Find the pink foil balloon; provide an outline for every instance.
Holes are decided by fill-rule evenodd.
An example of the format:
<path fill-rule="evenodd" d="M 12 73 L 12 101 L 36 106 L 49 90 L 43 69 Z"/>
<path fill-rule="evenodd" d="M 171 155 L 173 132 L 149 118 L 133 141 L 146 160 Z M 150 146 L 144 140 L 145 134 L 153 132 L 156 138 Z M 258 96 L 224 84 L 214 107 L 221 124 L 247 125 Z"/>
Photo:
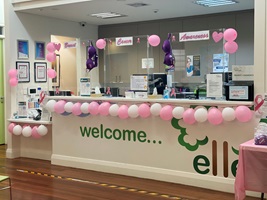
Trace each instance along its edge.
<path fill-rule="evenodd" d="M 46 48 L 50 53 L 54 53 L 55 49 L 56 51 L 55 44 L 56 43 L 51 42 L 47 44 Z"/>
<path fill-rule="evenodd" d="M 98 39 L 96 43 L 96 47 L 99 49 L 104 49 L 106 45 L 106 41 L 103 39 Z"/>
<path fill-rule="evenodd" d="M 128 106 L 124 105 L 123 105 L 121 106 L 120 106 L 118 110 L 118 114 L 119 118 L 123 119 L 127 119 L 129 117 L 128 112 Z"/>
<path fill-rule="evenodd" d="M 15 69 L 10 69 L 8 73 L 8 76 L 11 78 L 16 78 L 17 76 L 17 70 Z"/>
<path fill-rule="evenodd" d="M 34 126 L 32 129 L 32 135 L 31 136 L 36 139 L 38 139 L 42 137 L 37 131 L 37 126 Z"/>
<path fill-rule="evenodd" d="M 224 45 L 224 48 L 227 53 L 231 54 L 235 53 L 238 49 L 238 44 L 237 43 L 233 41 L 228 41 L 230 42 L 226 42 Z"/>
<path fill-rule="evenodd" d="M 46 59 L 50 62 L 54 62 L 56 59 L 56 54 L 54 53 L 50 53 L 52 52 L 48 53 L 46 56 Z"/>
<path fill-rule="evenodd" d="M 11 78 L 9 81 L 10 86 L 14 87 L 17 86 L 18 82 L 18 79 L 16 78 Z"/>
<path fill-rule="evenodd" d="M 238 106 L 235 110 L 235 115 L 237 120 L 241 122 L 246 122 L 250 121 L 252 117 L 252 113 L 250 109 L 246 106 Z"/>
<path fill-rule="evenodd" d="M 161 109 L 160 114 L 161 119 L 165 120 L 166 121 L 171 120 L 173 118 L 172 109 L 173 111 L 172 106 L 168 105 L 165 106 Z"/>
<path fill-rule="evenodd" d="M 222 114 L 220 110 L 216 108 L 211 108 L 210 110 L 209 108 L 208 115 L 208 121 L 212 124 L 214 125 L 218 125 L 222 123 L 223 121 L 223 119 Z"/>
<path fill-rule="evenodd" d="M 98 108 L 98 110 L 99 114 L 103 116 L 107 116 L 109 113 L 110 103 L 108 102 L 103 102 Z"/>
<path fill-rule="evenodd" d="M 234 41 L 237 37 L 237 31 L 235 29 L 231 28 L 227 29 L 226 29 L 223 34 L 225 40 L 229 42 L 232 41 Z"/>
<path fill-rule="evenodd" d="M 89 113 L 92 115 L 97 115 L 99 112 L 98 107 L 99 109 L 99 104 L 98 103 L 93 101 L 93 102 L 90 103 L 88 107 Z"/>
<path fill-rule="evenodd" d="M 78 102 L 74 104 L 72 108 L 72 113 L 77 116 L 82 114 L 82 112 L 80 108 L 81 108 L 81 103 Z"/>
<path fill-rule="evenodd" d="M 195 112 L 194 109 L 190 108 L 186 110 L 185 110 L 183 114 L 183 120 L 186 124 L 190 124 L 191 125 L 195 123 L 196 121 L 194 115 Z"/>
<path fill-rule="evenodd" d="M 145 118 L 149 117 L 151 113 L 150 112 L 150 107 L 146 104 L 144 103 L 140 105 L 138 109 L 138 113 L 140 117 Z"/>
<path fill-rule="evenodd" d="M 150 45 L 155 47 L 159 45 L 160 43 L 160 37 L 157 35 L 152 35 L 148 37 L 148 41 Z"/>

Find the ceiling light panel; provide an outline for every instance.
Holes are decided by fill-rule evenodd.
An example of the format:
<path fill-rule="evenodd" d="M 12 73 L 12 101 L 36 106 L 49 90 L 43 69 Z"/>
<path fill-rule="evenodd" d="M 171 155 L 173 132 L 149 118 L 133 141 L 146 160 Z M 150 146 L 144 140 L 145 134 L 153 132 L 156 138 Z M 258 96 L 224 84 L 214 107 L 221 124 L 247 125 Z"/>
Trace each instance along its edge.
<path fill-rule="evenodd" d="M 230 5 L 238 3 L 237 1 L 233 0 L 200 0 L 192 2 L 195 3 L 195 4 L 207 7 L 222 6 L 226 5 Z"/>
<path fill-rule="evenodd" d="M 113 18 L 121 17 L 125 17 L 127 15 L 123 15 L 118 13 L 111 12 L 107 12 L 105 13 L 101 13 L 91 14 L 91 16 L 104 19 Z"/>

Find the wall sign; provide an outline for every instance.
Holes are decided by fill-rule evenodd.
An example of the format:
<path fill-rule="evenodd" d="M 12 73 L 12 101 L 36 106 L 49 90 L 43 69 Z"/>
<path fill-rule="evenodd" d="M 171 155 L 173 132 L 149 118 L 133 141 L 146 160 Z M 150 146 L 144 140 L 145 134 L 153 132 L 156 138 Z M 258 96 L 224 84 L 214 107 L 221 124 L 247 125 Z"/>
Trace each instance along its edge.
<path fill-rule="evenodd" d="M 121 38 L 116 38 L 116 46 L 128 46 L 133 45 L 133 37 L 119 37 Z"/>
<path fill-rule="evenodd" d="M 179 42 L 195 41 L 204 40 L 209 40 L 209 31 L 207 31 L 209 30 L 205 31 L 189 32 L 185 32 L 179 33 Z"/>

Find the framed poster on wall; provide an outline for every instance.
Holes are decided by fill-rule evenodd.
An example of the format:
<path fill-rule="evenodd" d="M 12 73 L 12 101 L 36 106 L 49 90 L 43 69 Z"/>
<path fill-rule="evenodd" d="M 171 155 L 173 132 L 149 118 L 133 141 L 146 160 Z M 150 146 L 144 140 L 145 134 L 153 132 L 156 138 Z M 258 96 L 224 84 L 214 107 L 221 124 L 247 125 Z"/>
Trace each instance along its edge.
<path fill-rule="evenodd" d="M 35 42 L 35 59 L 38 60 L 45 60 L 45 42 Z"/>
<path fill-rule="evenodd" d="M 35 62 L 34 65 L 34 80 L 36 83 L 47 82 L 47 64 L 43 62 Z"/>
<path fill-rule="evenodd" d="M 17 55 L 18 59 L 29 59 L 29 44 L 28 40 L 17 40 Z"/>
<path fill-rule="evenodd" d="M 21 83 L 26 82 L 30 82 L 30 63 L 28 62 L 17 61 L 16 64 L 16 68 L 18 72 L 18 82 Z"/>

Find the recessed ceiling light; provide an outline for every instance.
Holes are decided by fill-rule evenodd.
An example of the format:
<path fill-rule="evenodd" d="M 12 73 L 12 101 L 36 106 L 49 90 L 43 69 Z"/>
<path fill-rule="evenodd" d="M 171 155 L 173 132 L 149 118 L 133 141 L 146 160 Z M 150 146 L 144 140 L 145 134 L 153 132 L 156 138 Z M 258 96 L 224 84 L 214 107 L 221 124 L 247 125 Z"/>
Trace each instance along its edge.
<path fill-rule="evenodd" d="M 140 7 L 147 6 L 150 4 L 142 3 L 132 3 L 130 4 L 126 4 L 133 7 L 137 7 L 135 8 Z"/>
<path fill-rule="evenodd" d="M 104 19 L 111 18 L 123 17 L 127 16 L 122 14 L 111 12 L 107 12 L 105 13 L 101 13 L 91 14 L 91 16 L 100 18 Z"/>
<path fill-rule="evenodd" d="M 222 6 L 226 5 L 230 5 L 238 3 L 238 1 L 232 0 L 199 0 L 192 2 L 195 3 L 195 4 L 207 7 Z"/>

